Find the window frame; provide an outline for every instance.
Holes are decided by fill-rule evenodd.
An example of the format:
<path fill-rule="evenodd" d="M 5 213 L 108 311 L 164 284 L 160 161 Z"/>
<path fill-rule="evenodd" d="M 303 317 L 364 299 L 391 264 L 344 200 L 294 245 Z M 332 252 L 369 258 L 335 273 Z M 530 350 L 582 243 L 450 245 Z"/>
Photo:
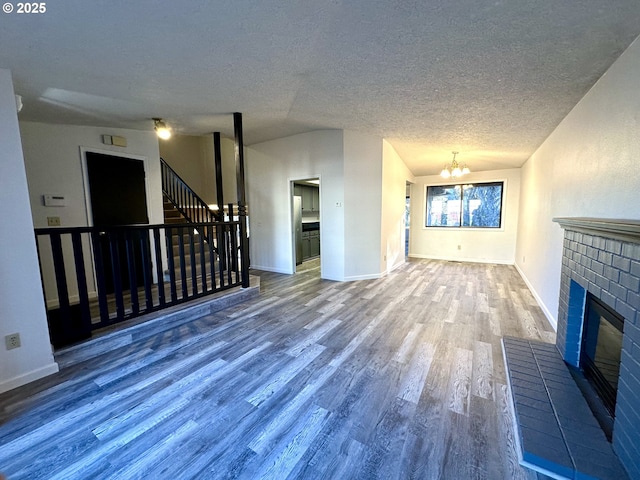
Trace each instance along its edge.
<path fill-rule="evenodd" d="M 423 229 L 467 229 L 476 231 L 480 231 L 484 230 L 489 231 L 504 230 L 505 206 L 505 199 L 506 179 L 498 180 L 475 182 L 446 183 L 440 184 L 425 185 L 424 196 L 424 212 Z M 470 184 L 473 186 L 501 186 L 500 198 L 499 224 L 496 226 L 483 226 L 463 225 L 464 221 L 464 214 L 463 210 L 464 202 L 464 186 Z M 460 207 L 459 212 L 458 224 L 454 225 L 428 225 L 429 221 L 430 206 L 429 197 L 429 188 L 455 188 L 460 187 L 460 194 L 459 203 Z"/>

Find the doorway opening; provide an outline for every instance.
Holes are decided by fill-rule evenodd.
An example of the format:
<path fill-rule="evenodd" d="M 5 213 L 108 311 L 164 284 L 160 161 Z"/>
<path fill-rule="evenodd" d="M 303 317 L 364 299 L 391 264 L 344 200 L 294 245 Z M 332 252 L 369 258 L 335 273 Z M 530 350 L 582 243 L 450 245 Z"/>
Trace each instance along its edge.
<path fill-rule="evenodd" d="M 320 273 L 321 235 L 320 212 L 320 178 L 310 178 L 306 179 L 296 180 L 291 183 L 292 205 L 293 256 L 296 273 L 317 269 Z"/>
<path fill-rule="evenodd" d="M 411 200 L 410 196 L 411 188 L 411 184 L 407 182 L 406 184 L 405 201 L 405 213 L 404 217 L 405 231 L 405 242 L 404 247 L 405 253 L 405 257 L 409 257 L 409 250 L 410 228 L 410 208 Z"/>
<path fill-rule="evenodd" d="M 149 224 L 146 188 L 145 161 L 141 159 L 87 151 L 85 157 L 87 204 L 90 223 L 96 227 L 106 227 Z M 118 263 L 122 288 L 126 289 L 130 288 L 126 254 L 127 247 L 123 238 L 110 239 L 105 235 L 100 237 L 99 246 L 104 264 L 111 265 Z M 144 248 L 141 242 L 135 244 L 132 254 L 136 269 L 136 282 L 138 287 L 144 283 L 143 268 L 143 252 L 150 250 Z M 105 268 L 105 285 L 107 295 L 114 292 L 115 280 L 112 268 Z"/>

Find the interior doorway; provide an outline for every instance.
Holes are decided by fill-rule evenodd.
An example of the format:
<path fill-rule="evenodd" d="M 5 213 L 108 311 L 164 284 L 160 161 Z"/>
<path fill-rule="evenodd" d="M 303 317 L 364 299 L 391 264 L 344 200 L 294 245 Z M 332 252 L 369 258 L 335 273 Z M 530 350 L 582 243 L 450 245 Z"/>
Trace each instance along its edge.
<path fill-rule="evenodd" d="M 320 182 L 320 178 L 311 178 L 291 181 L 291 192 L 293 244 L 293 257 L 296 273 L 316 269 L 320 272 L 321 241 Z"/>
<path fill-rule="evenodd" d="M 148 216 L 145 169 L 144 160 L 101 153 L 85 151 L 88 206 L 91 224 L 96 227 L 107 227 L 148 224 Z M 105 232 L 100 237 L 100 249 L 104 265 L 106 293 L 114 293 L 113 264 L 118 263 L 121 273 L 120 280 L 123 289 L 128 289 L 130 284 L 127 266 L 127 256 L 122 252 L 126 252 L 125 239 L 111 238 Z M 134 243 L 133 255 L 136 266 L 136 280 L 138 285 L 144 284 L 144 273 L 142 267 L 143 246 L 142 241 Z"/>
<path fill-rule="evenodd" d="M 411 184 L 407 182 L 406 184 L 405 201 L 405 213 L 404 217 L 405 231 L 405 243 L 404 247 L 405 251 L 405 257 L 409 257 L 410 230 L 410 226 L 411 196 L 410 197 L 411 189 Z"/>
<path fill-rule="evenodd" d="M 144 161 L 135 159 L 93 152 L 86 152 L 87 175 L 92 218 L 93 225 L 97 227 L 142 224 L 148 224 L 148 212 L 147 208 Z"/>

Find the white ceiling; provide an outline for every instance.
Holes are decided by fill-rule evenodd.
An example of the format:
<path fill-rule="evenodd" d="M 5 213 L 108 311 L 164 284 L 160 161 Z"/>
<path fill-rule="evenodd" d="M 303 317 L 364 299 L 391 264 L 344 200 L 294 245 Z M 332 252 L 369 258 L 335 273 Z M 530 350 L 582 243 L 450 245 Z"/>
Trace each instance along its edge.
<path fill-rule="evenodd" d="M 196 135 L 216 131 L 232 137 L 232 111 L 242 112 L 246 145 L 315 129 L 346 129 L 387 138 L 416 175 L 436 174 L 457 149 L 458 159 L 477 171 L 521 166 L 595 82 L 640 33 L 640 0 L 242 0 L 188 1 L 60 0 L 48 3 L 44 14 L 0 14 L 0 68 L 12 69 L 16 92 L 25 97 L 21 120 L 119 127 L 152 130 L 151 117 L 162 117 L 179 133 Z"/>

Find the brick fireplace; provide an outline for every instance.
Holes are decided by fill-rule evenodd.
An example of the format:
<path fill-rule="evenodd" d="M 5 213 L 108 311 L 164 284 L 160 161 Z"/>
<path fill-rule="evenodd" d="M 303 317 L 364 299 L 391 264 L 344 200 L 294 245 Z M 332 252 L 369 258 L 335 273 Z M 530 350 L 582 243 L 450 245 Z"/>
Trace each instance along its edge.
<path fill-rule="evenodd" d="M 632 478 L 640 478 L 640 221 L 633 221 L 581 218 L 556 218 L 555 222 L 559 223 L 565 231 L 564 237 L 556 346 L 568 364 L 579 366 L 587 293 L 591 294 L 624 318 L 623 337 L 615 416 L 613 427 L 613 448 Z"/>

